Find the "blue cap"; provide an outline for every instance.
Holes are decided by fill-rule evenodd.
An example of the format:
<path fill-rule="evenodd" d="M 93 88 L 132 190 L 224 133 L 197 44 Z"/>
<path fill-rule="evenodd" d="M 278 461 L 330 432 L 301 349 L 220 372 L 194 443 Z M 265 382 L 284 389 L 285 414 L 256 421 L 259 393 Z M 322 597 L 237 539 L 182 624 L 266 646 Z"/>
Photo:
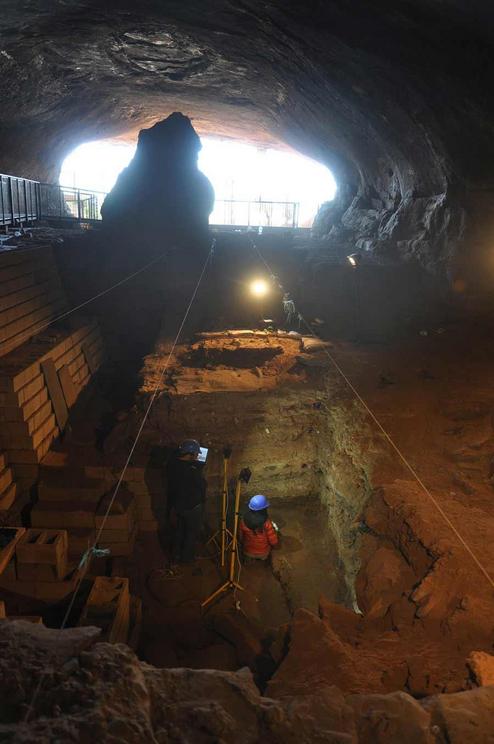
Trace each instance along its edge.
<path fill-rule="evenodd" d="M 267 499 L 264 495 L 259 494 L 252 497 L 249 502 L 248 506 L 251 511 L 260 511 L 269 507 L 269 503 Z"/>
<path fill-rule="evenodd" d="M 183 455 L 190 454 L 194 455 L 198 455 L 200 451 L 200 446 L 198 441 L 193 439 L 187 439 L 182 442 L 179 447 L 179 454 Z"/>

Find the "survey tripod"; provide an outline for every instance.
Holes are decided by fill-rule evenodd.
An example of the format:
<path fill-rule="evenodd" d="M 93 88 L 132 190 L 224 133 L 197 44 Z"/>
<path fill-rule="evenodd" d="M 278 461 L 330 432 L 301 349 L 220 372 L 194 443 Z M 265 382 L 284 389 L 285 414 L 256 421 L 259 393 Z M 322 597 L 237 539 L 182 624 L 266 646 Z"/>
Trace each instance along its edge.
<path fill-rule="evenodd" d="M 230 557 L 228 577 L 224 583 L 201 603 L 201 608 L 204 608 L 224 592 L 231 590 L 243 590 L 243 588 L 235 579 L 235 565 L 238 554 L 238 536 L 237 538 L 238 529 L 240 502 L 240 496 L 242 483 L 248 483 L 251 476 L 251 472 L 249 468 L 243 468 L 238 476 L 235 489 L 235 508 L 233 532 L 232 537 L 230 549 Z"/>
<path fill-rule="evenodd" d="M 227 524 L 228 496 L 228 465 L 232 452 L 231 447 L 226 447 L 223 451 L 223 475 L 222 496 L 221 525 L 219 530 L 208 540 L 207 545 L 213 543 L 220 552 L 220 564 L 222 568 L 225 567 L 226 553 L 230 546 L 233 538 L 232 532 L 228 529 Z"/>

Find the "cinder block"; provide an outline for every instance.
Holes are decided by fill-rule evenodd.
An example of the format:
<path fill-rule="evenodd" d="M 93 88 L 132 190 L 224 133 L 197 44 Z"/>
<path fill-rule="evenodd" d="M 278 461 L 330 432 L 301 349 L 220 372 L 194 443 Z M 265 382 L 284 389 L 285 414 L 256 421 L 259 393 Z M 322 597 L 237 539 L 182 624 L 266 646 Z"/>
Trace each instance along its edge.
<path fill-rule="evenodd" d="M 22 578 L 19 572 L 20 565 L 33 565 L 39 568 L 46 565 L 50 567 L 50 572 L 40 571 L 38 575 L 32 577 L 41 580 L 52 580 L 50 577 L 53 572 L 55 579 L 61 579 L 67 574 L 68 543 L 68 536 L 66 530 L 40 530 L 31 528 L 23 535 L 16 548 L 18 578 Z"/>

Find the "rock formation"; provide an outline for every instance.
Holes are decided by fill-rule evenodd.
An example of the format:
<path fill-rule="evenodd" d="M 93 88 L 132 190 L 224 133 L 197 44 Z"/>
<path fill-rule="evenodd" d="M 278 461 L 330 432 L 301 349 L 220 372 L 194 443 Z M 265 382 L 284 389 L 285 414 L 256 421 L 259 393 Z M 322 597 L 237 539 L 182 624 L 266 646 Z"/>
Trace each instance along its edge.
<path fill-rule="evenodd" d="M 345 694 L 329 680 L 315 674 L 316 669 L 292 665 L 290 678 L 278 683 L 268 698 L 260 695 L 247 668 L 234 672 L 181 669 L 158 669 L 139 661 L 129 647 L 98 642 L 96 628 L 83 628 L 61 631 L 51 630 L 22 621 L 0 621 L 0 739 L 11 744 L 50 741 L 97 741 L 103 744 L 114 742 L 175 742 L 253 744 L 423 744 L 447 741 L 453 744 L 488 744 L 492 733 L 494 710 L 494 687 L 482 687 L 454 695 L 440 695 L 418 702 L 402 691 L 388 694 Z M 316 633 L 308 642 L 315 653 L 322 638 Z"/>
<path fill-rule="evenodd" d="M 197 166 L 197 157 L 202 145 L 188 117 L 176 112 L 166 119 L 139 133 L 136 153 L 129 166 L 122 171 L 114 187 L 103 203 L 101 212 L 105 226 L 122 234 L 135 230 L 162 241 L 163 237 L 180 242 L 205 237 L 208 227 L 208 219 L 214 205 L 214 194 L 211 184 Z"/>

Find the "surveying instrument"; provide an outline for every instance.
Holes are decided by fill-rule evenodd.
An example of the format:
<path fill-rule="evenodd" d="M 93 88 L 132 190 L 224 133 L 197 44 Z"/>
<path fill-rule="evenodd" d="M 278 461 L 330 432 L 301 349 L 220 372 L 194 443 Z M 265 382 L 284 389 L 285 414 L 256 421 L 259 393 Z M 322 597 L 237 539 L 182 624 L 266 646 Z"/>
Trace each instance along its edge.
<path fill-rule="evenodd" d="M 238 529 L 240 502 L 240 496 L 242 483 L 248 483 L 251 476 L 251 472 L 249 468 L 243 468 L 238 476 L 235 489 L 235 514 L 234 518 L 233 535 L 230 531 L 231 538 L 229 571 L 227 580 L 223 584 L 201 603 L 201 608 L 204 608 L 215 599 L 223 593 L 231 589 L 238 590 L 243 590 L 243 588 L 235 579 L 235 564 L 238 553 L 238 540 L 237 535 Z M 225 528 L 226 526 L 226 510 L 225 512 Z"/>
<path fill-rule="evenodd" d="M 227 524 L 228 496 L 228 465 L 232 452 L 231 447 L 226 447 L 223 451 L 223 474 L 222 497 L 221 524 L 220 529 L 207 541 L 207 546 L 212 542 L 220 553 L 220 564 L 222 568 L 225 566 L 226 552 L 230 547 L 233 536 L 232 532 L 228 529 Z"/>

